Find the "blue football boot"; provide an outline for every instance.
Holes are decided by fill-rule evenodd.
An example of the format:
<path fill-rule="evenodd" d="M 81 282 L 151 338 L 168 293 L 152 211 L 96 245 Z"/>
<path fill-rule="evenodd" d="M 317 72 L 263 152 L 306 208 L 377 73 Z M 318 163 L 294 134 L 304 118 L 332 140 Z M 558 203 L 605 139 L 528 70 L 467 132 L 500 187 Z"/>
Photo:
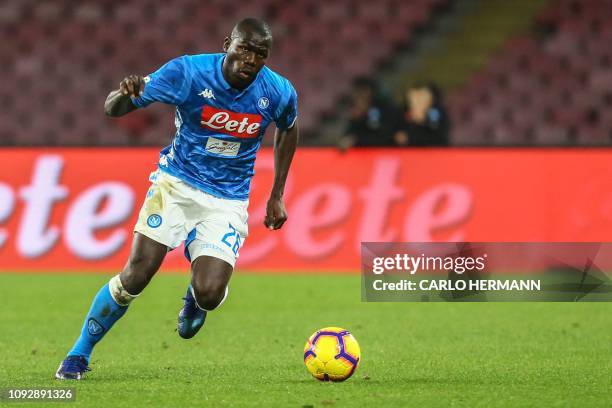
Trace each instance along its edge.
<path fill-rule="evenodd" d="M 199 308 L 192 294 L 191 285 L 190 285 L 187 290 L 186 296 L 183 298 L 184 302 L 184 306 L 179 313 L 178 318 L 178 332 L 180 336 L 185 339 L 190 339 L 198 332 L 205 322 L 207 312 Z"/>
<path fill-rule="evenodd" d="M 68 380 L 79 380 L 83 378 L 85 372 L 90 371 L 87 360 L 81 356 L 67 356 L 60 365 L 55 375 L 55 379 Z"/>

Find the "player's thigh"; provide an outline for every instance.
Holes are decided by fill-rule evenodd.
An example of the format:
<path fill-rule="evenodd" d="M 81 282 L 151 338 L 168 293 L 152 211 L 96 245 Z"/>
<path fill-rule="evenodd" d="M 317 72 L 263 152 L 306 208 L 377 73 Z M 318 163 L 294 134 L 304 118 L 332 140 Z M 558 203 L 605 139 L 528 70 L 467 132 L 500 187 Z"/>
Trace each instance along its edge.
<path fill-rule="evenodd" d="M 192 262 L 192 268 L 194 289 L 201 289 L 208 292 L 224 291 L 230 278 L 241 247 L 246 235 L 236 219 L 226 219 L 222 221 L 208 220 L 197 225 L 190 235 L 185 244 L 187 253 Z"/>
<path fill-rule="evenodd" d="M 247 230 L 246 223 L 239 217 L 231 215 L 223 218 L 209 219 L 198 224 L 190 233 L 185 243 L 187 257 L 192 261 L 200 257 L 205 257 L 216 258 L 224 261 L 233 268 L 238 258 L 240 250 L 244 243 L 247 236 Z"/>
<path fill-rule="evenodd" d="M 140 293 L 159 269 L 168 250 L 177 247 L 186 238 L 188 222 L 185 218 L 182 209 L 190 200 L 187 189 L 181 181 L 157 170 L 150 175 L 151 184 L 139 213 L 138 219 L 134 228 L 135 234 L 129 259 L 121 274 L 121 281 L 127 291 L 132 294 Z"/>
<path fill-rule="evenodd" d="M 207 194 L 202 194 L 200 203 L 204 216 L 190 232 L 185 243 L 186 254 L 192 263 L 193 280 L 192 282 L 195 292 L 203 293 L 224 294 L 240 250 L 248 234 L 247 218 L 248 201 L 227 200 L 211 196 Z"/>
<path fill-rule="evenodd" d="M 225 293 L 228 284 L 240 249 L 246 237 L 245 227 L 241 223 L 240 217 L 229 215 L 222 219 L 210 219 L 197 225 L 186 242 L 187 253 L 192 261 L 192 270 L 193 276 L 192 285 L 196 294 L 214 300 L 220 300 Z"/>
<path fill-rule="evenodd" d="M 202 216 L 189 233 L 185 243 L 186 253 L 191 262 L 200 256 L 209 256 L 224 260 L 233 267 L 239 255 L 239 251 L 248 235 L 248 211 L 248 201 L 228 200 L 215 197 L 202 193 L 199 203 Z"/>

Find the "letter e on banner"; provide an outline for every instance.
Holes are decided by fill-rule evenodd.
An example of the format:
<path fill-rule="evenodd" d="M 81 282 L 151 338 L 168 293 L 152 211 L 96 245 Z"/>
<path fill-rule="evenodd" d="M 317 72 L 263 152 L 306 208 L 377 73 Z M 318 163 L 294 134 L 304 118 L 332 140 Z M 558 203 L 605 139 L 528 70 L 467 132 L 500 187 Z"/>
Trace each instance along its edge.
<path fill-rule="evenodd" d="M 11 188 L 7 185 L 3 183 L 0 183 L 0 223 L 8 219 L 12 212 L 14 208 L 15 199 L 14 194 Z M 8 235 L 4 229 L 0 228 L 0 246 L 1 248 L 6 241 Z"/>
<path fill-rule="evenodd" d="M 35 258 L 44 254 L 53 247 L 60 235 L 60 229 L 56 226 L 48 226 L 54 203 L 68 197 L 68 189 L 64 186 L 59 185 L 60 178 L 64 163 L 63 157 L 59 155 L 42 155 L 37 159 L 33 172 L 31 184 L 20 189 L 20 196 L 26 202 L 17 242 L 18 252 L 28 258 Z"/>
<path fill-rule="evenodd" d="M 122 247 L 128 235 L 124 229 L 116 229 L 104 239 L 99 239 L 95 236 L 95 232 L 100 229 L 109 228 L 125 221 L 131 214 L 134 203 L 134 197 L 131 188 L 124 183 L 116 182 L 105 182 L 90 188 L 78 196 L 67 215 L 65 227 L 65 241 L 68 248 L 79 257 L 86 259 L 99 259 L 109 256 Z M 101 211 L 97 212 L 102 203 L 104 205 Z"/>
<path fill-rule="evenodd" d="M 435 230 L 447 229 L 457 226 L 468 218 L 472 205 L 472 194 L 465 186 L 453 183 L 446 183 L 431 189 L 418 198 L 410 210 L 405 222 L 404 235 L 405 239 L 410 242 L 427 242 L 434 241 L 432 234 Z M 458 242 L 464 239 L 464 232 L 459 230 L 449 236 L 445 241 L 452 242 Z"/>
<path fill-rule="evenodd" d="M 347 188 L 339 184 L 331 183 L 326 183 L 315 187 L 298 198 L 296 200 L 289 212 L 290 215 L 300 222 L 287 222 L 287 245 L 297 254 L 302 257 L 315 258 L 326 255 L 336 250 L 343 240 L 343 235 L 342 231 L 329 232 L 324 239 L 317 241 L 313 235 L 317 228 L 329 227 L 341 221 L 350 214 L 351 195 Z"/>

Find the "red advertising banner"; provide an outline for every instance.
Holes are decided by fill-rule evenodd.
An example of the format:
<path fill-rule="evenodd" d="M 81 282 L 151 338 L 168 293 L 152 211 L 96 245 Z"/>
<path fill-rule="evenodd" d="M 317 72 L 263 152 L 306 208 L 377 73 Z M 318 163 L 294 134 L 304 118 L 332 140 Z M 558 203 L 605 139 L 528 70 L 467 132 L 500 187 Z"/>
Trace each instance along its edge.
<path fill-rule="evenodd" d="M 281 271 L 358 271 L 360 266 L 360 243 L 394 241 L 419 242 L 458 241 L 549 242 L 553 241 L 586 242 L 612 241 L 612 149 L 432 149 L 410 150 L 378 149 L 356 150 L 345 153 L 332 149 L 302 149 L 297 152 L 290 174 L 285 195 L 289 219 L 281 231 L 267 231 L 262 224 L 273 173 L 273 153 L 265 148 L 258 155 L 249 210 L 250 235 L 241 251 L 237 267 L 244 270 Z M 128 257 L 133 225 L 149 185 L 148 174 L 156 168 L 158 149 L 89 149 L 5 149 L 0 151 L 0 270 L 51 270 L 58 271 L 119 270 Z M 188 264 L 179 249 L 168 254 L 164 267 L 168 270 L 187 270 Z"/>

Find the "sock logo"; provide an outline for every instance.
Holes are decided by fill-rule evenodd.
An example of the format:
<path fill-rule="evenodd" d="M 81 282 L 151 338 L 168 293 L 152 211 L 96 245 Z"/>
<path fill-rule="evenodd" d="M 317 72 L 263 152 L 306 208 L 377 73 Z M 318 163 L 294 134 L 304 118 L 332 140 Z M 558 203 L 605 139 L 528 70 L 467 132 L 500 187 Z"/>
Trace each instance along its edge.
<path fill-rule="evenodd" d="M 87 323 L 88 333 L 91 335 L 96 335 L 100 334 L 105 331 L 104 330 L 104 329 L 100 323 L 93 318 L 90 318 Z"/>

